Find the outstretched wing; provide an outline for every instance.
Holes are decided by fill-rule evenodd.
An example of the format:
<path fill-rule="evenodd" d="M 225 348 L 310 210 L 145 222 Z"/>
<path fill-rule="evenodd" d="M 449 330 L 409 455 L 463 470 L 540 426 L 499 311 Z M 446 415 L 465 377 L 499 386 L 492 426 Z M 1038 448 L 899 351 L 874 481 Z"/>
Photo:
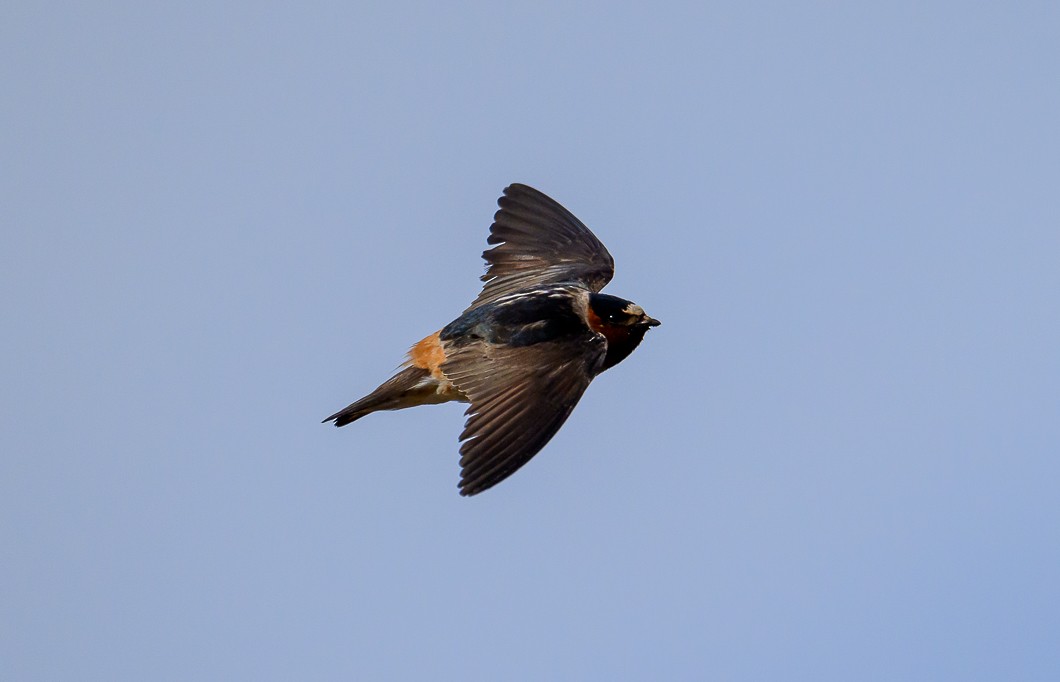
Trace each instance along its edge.
<path fill-rule="evenodd" d="M 498 201 L 500 209 L 495 215 L 487 242 L 496 246 L 483 252 L 483 257 L 488 264 L 487 271 L 481 278 L 485 283 L 483 290 L 468 309 L 472 309 L 522 289 L 538 285 L 562 282 L 577 282 L 598 293 L 614 276 L 614 261 L 606 248 L 586 226 L 560 204 L 544 194 L 526 185 L 511 184 Z"/>
<path fill-rule="evenodd" d="M 482 341 L 452 350 L 442 366 L 443 372 L 471 401 L 464 430 L 461 435 L 461 495 L 474 495 L 504 480 L 527 462 L 553 437 L 572 411 L 602 363 L 606 352 L 606 342 L 601 335 L 588 334 L 577 337 L 520 347 L 498 346 Z"/>

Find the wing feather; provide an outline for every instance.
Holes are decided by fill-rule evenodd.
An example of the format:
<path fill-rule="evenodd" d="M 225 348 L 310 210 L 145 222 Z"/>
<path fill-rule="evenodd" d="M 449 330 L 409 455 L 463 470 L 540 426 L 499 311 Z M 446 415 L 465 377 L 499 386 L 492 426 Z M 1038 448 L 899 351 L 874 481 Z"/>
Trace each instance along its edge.
<path fill-rule="evenodd" d="M 494 345 L 483 341 L 450 351 L 442 369 L 446 375 L 471 401 L 464 430 L 461 435 L 461 495 L 474 495 L 504 480 L 527 462 L 553 437 L 572 411 L 602 364 L 606 351 L 606 341 L 597 334 L 587 335 L 521 347 Z"/>
<path fill-rule="evenodd" d="M 468 311 L 520 290 L 540 285 L 575 281 L 598 293 L 614 275 L 614 261 L 606 248 L 592 232 L 568 210 L 546 195 L 528 186 L 516 183 L 507 187 L 498 202 L 500 208 L 495 215 L 487 243 L 495 246 L 482 253 L 488 269 L 482 277 L 485 286 Z"/>

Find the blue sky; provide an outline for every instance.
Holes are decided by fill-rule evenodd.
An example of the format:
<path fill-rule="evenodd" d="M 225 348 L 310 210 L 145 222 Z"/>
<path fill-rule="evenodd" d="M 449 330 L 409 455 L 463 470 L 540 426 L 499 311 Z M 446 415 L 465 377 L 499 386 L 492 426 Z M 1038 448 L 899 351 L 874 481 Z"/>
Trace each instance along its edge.
<path fill-rule="evenodd" d="M 662 3 L 650 9 L 608 4 L 217 3 L 77 5 L 14 2 L 0 10 L 2 269 L 0 356 L 0 676 L 4 679 L 394 679 L 1053 680 L 1060 665 L 1060 461 L 1060 125 L 1060 10 L 1052 3 Z M 339 431 L 318 421 L 385 380 L 410 344 L 453 319 L 477 293 L 481 251 L 500 190 L 514 180 L 539 187 L 593 228 L 618 261 L 609 292 L 635 301 L 664 322 L 627 361 L 597 379 L 558 437 L 514 478 L 473 499 L 456 494 L 461 404 L 374 415 Z"/>

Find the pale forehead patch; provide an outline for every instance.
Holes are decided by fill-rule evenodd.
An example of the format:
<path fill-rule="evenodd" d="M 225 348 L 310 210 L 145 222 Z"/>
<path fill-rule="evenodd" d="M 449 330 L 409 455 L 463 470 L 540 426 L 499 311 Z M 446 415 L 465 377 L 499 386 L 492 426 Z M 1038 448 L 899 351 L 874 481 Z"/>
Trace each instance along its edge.
<path fill-rule="evenodd" d="M 644 312 L 642 308 L 638 305 L 633 303 L 629 303 L 622 311 L 628 315 L 636 317 L 643 316 Z"/>

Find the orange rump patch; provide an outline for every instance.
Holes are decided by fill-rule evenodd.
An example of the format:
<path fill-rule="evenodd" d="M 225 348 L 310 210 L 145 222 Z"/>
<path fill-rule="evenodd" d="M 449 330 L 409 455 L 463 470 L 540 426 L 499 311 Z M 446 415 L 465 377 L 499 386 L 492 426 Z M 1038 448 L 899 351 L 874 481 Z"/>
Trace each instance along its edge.
<path fill-rule="evenodd" d="M 429 370 L 434 378 L 442 378 L 440 367 L 446 357 L 445 352 L 440 340 L 440 332 L 436 332 L 416 343 L 409 351 L 409 359 L 411 364 L 416 367 Z"/>

